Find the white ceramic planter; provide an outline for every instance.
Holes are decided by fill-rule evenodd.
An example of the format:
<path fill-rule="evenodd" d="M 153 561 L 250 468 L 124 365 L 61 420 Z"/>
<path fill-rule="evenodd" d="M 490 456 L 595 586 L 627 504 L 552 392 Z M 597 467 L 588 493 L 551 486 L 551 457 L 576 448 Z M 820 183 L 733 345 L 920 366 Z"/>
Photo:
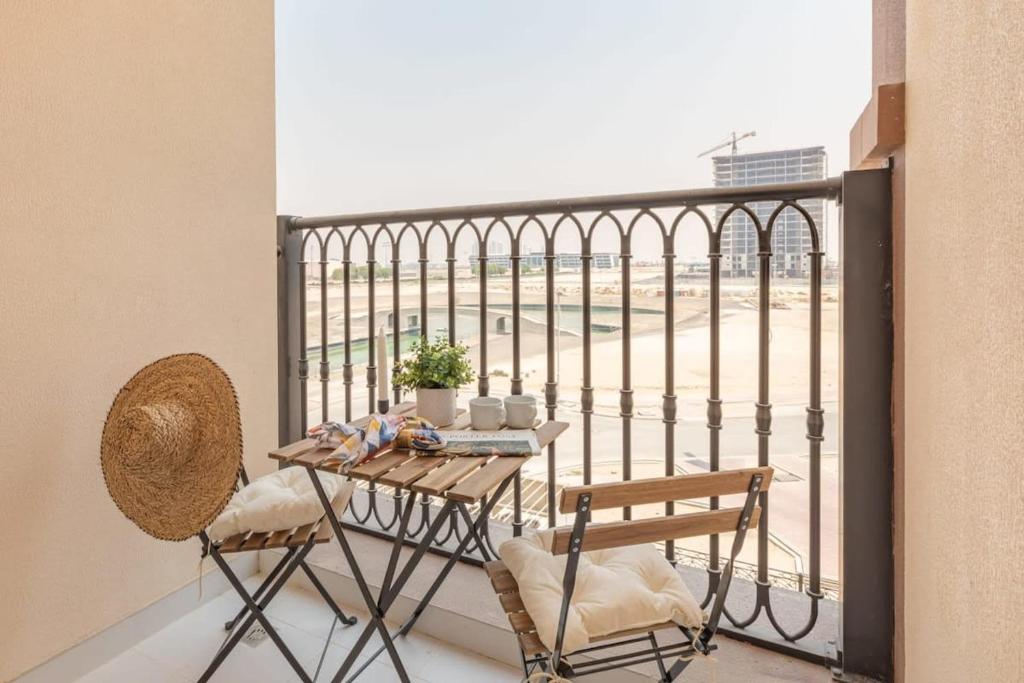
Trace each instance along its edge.
<path fill-rule="evenodd" d="M 416 412 L 419 417 L 423 417 L 438 427 L 448 426 L 454 422 L 456 415 L 456 389 L 435 389 L 421 388 L 416 390 Z"/>

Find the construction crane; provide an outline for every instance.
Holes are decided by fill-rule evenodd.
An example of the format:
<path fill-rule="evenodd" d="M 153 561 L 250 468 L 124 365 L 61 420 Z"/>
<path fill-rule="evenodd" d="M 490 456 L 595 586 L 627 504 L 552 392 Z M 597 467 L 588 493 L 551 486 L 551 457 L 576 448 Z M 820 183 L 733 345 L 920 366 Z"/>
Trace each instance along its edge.
<path fill-rule="evenodd" d="M 725 147 L 731 147 L 731 155 L 737 155 L 737 142 L 746 138 L 755 136 L 757 131 L 750 131 L 745 133 L 739 134 L 733 131 L 730 138 L 727 139 L 722 143 L 698 155 L 698 158 L 706 156 Z"/>

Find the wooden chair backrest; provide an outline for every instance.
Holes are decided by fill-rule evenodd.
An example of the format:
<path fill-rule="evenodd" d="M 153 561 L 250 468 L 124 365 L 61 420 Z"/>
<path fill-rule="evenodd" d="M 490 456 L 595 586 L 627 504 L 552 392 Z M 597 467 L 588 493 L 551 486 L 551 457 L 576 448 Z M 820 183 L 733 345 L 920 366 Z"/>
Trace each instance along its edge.
<path fill-rule="evenodd" d="M 758 467 L 697 474 L 690 474 L 620 482 L 585 485 L 565 488 L 562 492 L 559 509 L 563 514 L 574 513 L 580 494 L 591 493 L 590 510 L 596 510 L 688 499 L 721 496 L 746 492 L 754 473 L 760 473 L 765 477 L 760 490 L 767 490 L 771 483 L 773 471 L 772 467 Z"/>
<path fill-rule="evenodd" d="M 773 472 L 769 466 L 728 471 L 566 488 L 563 492 L 560 509 L 564 512 L 575 512 L 580 495 L 590 493 L 591 497 L 588 511 L 688 499 L 747 493 L 755 475 L 763 476 L 758 493 L 769 489 Z M 743 512 L 742 506 L 646 519 L 587 524 L 582 539 L 582 551 L 588 551 L 690 537 L 732 532 L 739 526 Z M 552 554 L 568 553 L 572 530 L 570 526 L 554 529 Z M 761 511 L 759 506 L 754 506 L 747 526 L 757 528 Z"/>
<path fill-rule="evenodd" d="M 647 519 L 587 524 L 582 544 L 582 552 L 691 537 L 733 532 L 738 528 L 742 508 L 729 508 Z M 571 530 L 570 526 L 555 529 L 552 551 L 555 555 L 568 553 Z M 756 529 L 760 516 L 760 507 L 754 507 L 749 526 Z"/>

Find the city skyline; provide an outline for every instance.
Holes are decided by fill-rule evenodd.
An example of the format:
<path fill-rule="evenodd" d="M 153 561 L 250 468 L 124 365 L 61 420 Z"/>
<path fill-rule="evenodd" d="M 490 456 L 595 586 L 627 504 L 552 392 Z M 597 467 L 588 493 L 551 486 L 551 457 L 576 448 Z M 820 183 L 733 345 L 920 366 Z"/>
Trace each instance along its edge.
<path fill-rule="evenodd" d="M 697 156 L 735 131 L 757 130 L 757 136 L 740 142 L 741 153 L 823 144 L 833 176 L 847 167 L 849 123 L 857 118 L 870 91 L 870 8 L 868 2 L 830 3 L 622 3 L 570 1 L 559 3 L 460 3 L 443 12 L 422 3 L 277 2 L 277 57 L 278 209 L 281 214 L 313 215 L 704 187 L 712 186 L 712 160 Z M 696 226 L 689 226 L 676 246 L 681 259 L 703 259 L 708 247 Z M 635 258 L 655 260 L 661 253 L 654 239 L 636 243 Z M 619 248 L 611 229 L 601 229 L 593 249 L 608 252 Z M 579 251 L 578 239 L 556 245 L 559 250 Z M 840 24 L 843 31 L 823 30 Z"/>

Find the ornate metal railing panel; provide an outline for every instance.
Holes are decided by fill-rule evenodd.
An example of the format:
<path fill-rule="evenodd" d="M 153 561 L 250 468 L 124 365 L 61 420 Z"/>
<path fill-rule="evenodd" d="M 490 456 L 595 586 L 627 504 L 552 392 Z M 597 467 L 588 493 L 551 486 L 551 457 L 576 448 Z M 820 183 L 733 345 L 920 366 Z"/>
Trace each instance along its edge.
<path fill-rule="evenodd" d="M 640 223 L 657 227 L 664 275 L 664 387 L 661 402 L 665 475 L 677 474 L 678 399 L 676 381 L 676 331 L 677 245 L 683 220 L 700 221 L 708 255 L 708 380 L 706 403 L 708 467 L 713 472 L 721 467 L 723 399 L 721 382 L 723 235 L 733 217 L 745 216 L 757 239 L 757 360 L 757 385 L 753 424 L 758 465 L 772 465 L 772 409 L 769 367 L 773 228 L 784 210 L 799 213 L 808 234 L 809 358 L 806 416 L 808 507 L 805 511 L 809 535 L 807 570 L 791 581 L 769 563 L 771 501 L 767 492 L 760 494 L 761 520 L 756 539 L 756 563 L 745 563 L 743 573 L 753 577 L 753 600 L 727 608 L 727 619 L 745 638 L 822 659 L 823 645 L 800 643 L 817 625 L 823 594 L 821 568 L 821 447 L 825 423 L 822 401 L 822 284 L 825 245 L 822 228 L 800 200 L 838 201 L 842 184 L 839 178 L 803 183 L 651 193 L 319 217 L 283 218 L 289 288 L 297 309 L 287 323 L 297 328 L 287 373 L 297 378 L 297 390 L 287 402 L 292 424 L 302 433 L 309 425 L 311 382 L 320 382 L 318 419 L 349 419 L 375 409 L 378 379 L 376 330 L 383 324 L 388 330 L 393 364 L 402 358 L 401 338 L 411 329 L 427 335 L 431 310 L 429 283 L 445 281 L 448 339 L 456 342 L 458 325 L 456 243 L 469 239 L 477 260 L 479 328 L 476 393 L 486 396 L 492 388 L 488 370 L 489 261 L 500 255 L 488 254 L 489 246 L 499 234 L 509 245 L 508 261 L 511 279 L 511 394 L 524 391 L 522 273 L 524 260 L 539 255 L 523 253 L 525 231 L 539 234 L 543 242 L 545 357 L 542 397 L 547 419 L 560 414 L 556 348 L 561 330 L 556 323 L 557 238 L 567 231 L 579 239 L 582 359 L 578 414 L 582 433 L 565 436 L 582 444 L 582 482 L 592 482 L 594 461 L 593 274 L 597 228 L 617 231 L 621 298 L 621 379 L 618 394 L 622 480 L 633 477 L 635 426 L 633 347 L 631 330 L 633 251 Z M 559 446 L 551 444 L 546 453 L 546 483 L 520 477 L 495 509 L 496 522 L 482 536 L 494 555 L 497 534 L 520 535 L 524 526 L 555 525 Z M 404 492 L 383 492 L 371 483 L 354 502 L 351 523 L 383 536 L 396 525 Z M 353 270 L 365 268 L 365 288 L 366 403 L 353 396 L 356 365 L 353 361 Z M 343 412 L 332 413 L 330 349 L 340 341 L 329 334 L 331 287 L 340 278 Z M 713 536 L 704 554 L 665 543 L 666 556 L 674 562 L 707 562 L 706 605 L 711 600 L 721 575 L 720 538 Z M 798 587 L 806 597 L 806 617 L 795 627 L 783 626 L 774 606 L 779 583 Z M 443 242 L 444 273 L 433 277 L 429 256 L 431 238 Z M 420 534 L 436 511 L 424 495 L 411 538 Z M 308 290 L 318 297 L 316 339 L 310 339 Z M 453 514 L 440 544 L 464 534 L 462 520 Z M 387 297 L 377 289 L 390 287 L 390 316 L 378 319 L 378 301 Z M 771 636 L 752 628 L 764 614 L 776 634 Z M 402 248 L 415 253 L 415 270 L 403 269 Z M 414 325 L 403 325 L 402 312 L 417 311 Z M 390 277 L 377 276 L 380 263 L 390 264 Z M 367 254 L 362 264 L 352 261 L 356 248 Z M 340 265 L 340 273 L 327 272 L 333 256 Z M 310 360 L 320 362 L 317 377 L 310 376 Z M 396 388 L 389 398 L 396 403 L 404 398 Z M 419 284 L 414 297 L 402 284 Z M 834 595 L 835 581 L 827 580 L 829 596 Z M 665 514 L 673 514 L 675 503 L 665 504 Z M 765 221 L 764 202 L 774 207 Z M 714 510 L 720 502 L 712 498 L 705 503 Z M 634 512 L 627 507 L 621 514 L 628 519 Z M 645 359 L 642 372 L 653 372 Z"/>

